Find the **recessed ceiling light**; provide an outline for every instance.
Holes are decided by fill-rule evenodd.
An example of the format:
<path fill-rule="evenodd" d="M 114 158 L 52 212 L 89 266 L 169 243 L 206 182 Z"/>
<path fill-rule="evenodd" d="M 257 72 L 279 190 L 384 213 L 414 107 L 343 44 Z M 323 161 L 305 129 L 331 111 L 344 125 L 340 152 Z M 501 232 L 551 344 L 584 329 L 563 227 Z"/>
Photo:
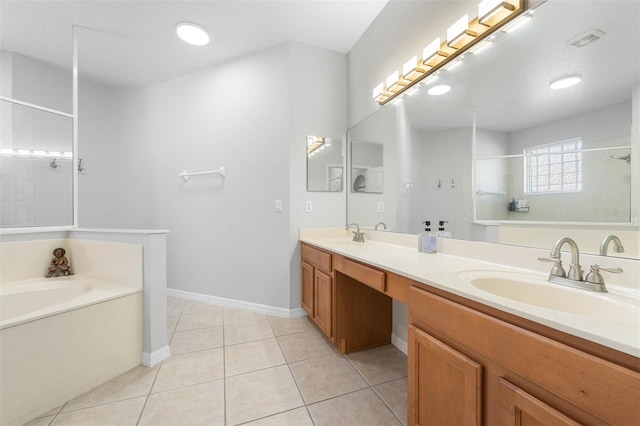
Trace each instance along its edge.
<path fill-rule="evenodd" d="M 433 87 L 428 90 L 428 94 L 433 96 L 437 96 L 445 94 L 449 92 L 451 88 L 449 85 L 438 85 Z"/>
<path fill-rule="evenodd" d="M 575 85 L 581 82 L 581 76 L 577 75 L 571 76 L 566 77 L 553 81 L 549 83 L 549 87 L 554 90 L 559 89 L 567 88 Z"/>
<path fill-rule="evenodd" d="M 176 25 L 176 33 L 181 39 L 187 43 L 198 46 L 202 46 L 208 44 L 210 40 L 207 30 L 203 27 L 197 24 L 190 22 L 181 22 Z"/>

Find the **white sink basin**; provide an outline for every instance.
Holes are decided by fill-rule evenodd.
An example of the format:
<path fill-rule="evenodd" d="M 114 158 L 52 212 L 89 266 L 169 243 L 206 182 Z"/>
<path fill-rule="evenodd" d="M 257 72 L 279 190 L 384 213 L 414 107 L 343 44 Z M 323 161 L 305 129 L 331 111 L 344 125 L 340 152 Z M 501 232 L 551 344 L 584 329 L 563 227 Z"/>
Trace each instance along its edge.
<path fill-rule="evenodd" d="M 478 271 L 461 271 L 458 276 L 469 282 L 473 287 L 488 293 L 517 302 L 576 315 L 604 318 L 608 321 L 619 322 L 640 322 L 639 300 L 609 293 L 600 293 L 567 287 L 546 281 L 547 276 L 516 272 L 494 271 Z"/>

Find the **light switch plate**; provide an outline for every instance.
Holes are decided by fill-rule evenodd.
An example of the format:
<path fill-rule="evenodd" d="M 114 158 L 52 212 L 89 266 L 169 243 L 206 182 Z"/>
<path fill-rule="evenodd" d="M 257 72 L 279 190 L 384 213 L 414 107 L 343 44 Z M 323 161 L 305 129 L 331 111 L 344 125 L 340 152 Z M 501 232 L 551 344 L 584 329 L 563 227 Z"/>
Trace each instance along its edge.
<path fill-rule="evenodd" d="M 275 211 L 278 212 L 282 212 L 282 200 L 275 200 Z"/>
<path fill-rule="evenodd" d="M 382 202 L 378 202 L 378 212 L 382 213 L 383 211 L 384 213 L 384 203 Z"/>
<path fill-rule="evenodd" d="M 312 201 L 306 201 L 305 204 L 305 212 L 310 213 L 308 212 L 312 212 Z"/>

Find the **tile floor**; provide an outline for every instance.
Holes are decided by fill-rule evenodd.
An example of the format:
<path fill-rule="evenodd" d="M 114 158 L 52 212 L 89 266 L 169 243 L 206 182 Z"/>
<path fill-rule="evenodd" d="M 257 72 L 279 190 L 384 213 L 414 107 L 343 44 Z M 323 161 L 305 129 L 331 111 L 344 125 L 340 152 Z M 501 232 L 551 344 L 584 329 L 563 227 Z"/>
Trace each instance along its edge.
<path fill-rule="evenodd" d="M 329 343 L 308 318 L 285 319 L 252 312 L 168 297 L 168 331 L 172 357 L 153 368 L 137 367 L 31 421 L 28 425 L 284 425 L 300 426 L 309 425 L 406 425 L 406 356 L 394 347 L 388 346 L 342 355 Z"/>

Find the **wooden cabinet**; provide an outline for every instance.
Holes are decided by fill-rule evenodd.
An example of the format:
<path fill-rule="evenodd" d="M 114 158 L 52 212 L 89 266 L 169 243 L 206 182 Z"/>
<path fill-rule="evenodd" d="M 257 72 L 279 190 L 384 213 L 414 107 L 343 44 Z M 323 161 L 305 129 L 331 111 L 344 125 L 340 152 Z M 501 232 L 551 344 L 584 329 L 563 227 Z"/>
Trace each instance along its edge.
<path fill-rule="evenodd" d="M 433 425 L 447 424 L 529 425 L 566 424 L 640 424 L 640 373 L 602 359 L 462 305 L 418 287 L 411 287 L 409 298 L 409 424 Z M 455 414 L 445 400 L 453 400 L 453 405 L 461 411 Z M 473 401 L 482 401 L 481 411 L 474 411 Z M 463 387 L 468 400 L 459 393 Z"/>
<path fill-rule="evenodd" d="M 332 339 L 333 335 L 333 296 L 332 259 L 331 254 L 310 246 L 303 244 L 301 249 L 302 253 L 302 286 L 301 290 L 302 296 L 302 307 L 313 320 L 320 329 L 328 338 Z"/>
<path fill-rule="evenodd" d="M 415 281 L 401 275 L 302 243 L 302 306 L 317 325 L 343 353 L 350 352 L 390 343 L 392 326 L 392 298 L 409 305 L 408 354 L 408 425 L 560 425 L 595 424 L 640 425 L 640 359 L 523 318 Z"/>
<path fill-rule="evenodd" d="M 505 380 L 501 379 L 499 384 L 498 397 L 498 416 L 500 425 L 529 426 L 542 426 L 547 425 L 570 426 L 577 426 L 579 424 L 563 414 Z"/>
<path fill-rule="evenodd" d="M 315 314 L 314 305 L 315 296 L 314 287 L 315 289 L 314 280 L 314 267 L 308 263 L 302 260 L 302 279 L 301 298 L 301 302 L 302 308 L 306 311 L 310 318 L 314 318 Z"/>
<path fill-rule="evenodd" d="M 408 384 L 409 388 L 408 415 L 411 424 L 420 425 L 480 425 L 482 421 L 482 366 L 416 327 L 409 326 L 409 343 Z"/>
<path fill-rule="evenodd" d="M 386 272 L 303 243 L 301 247 L 302 259 L 302 306 L 318 327 L 337 347 L 343 353 L 351 352 L 391 343 L 392 319 L 392 299 L 386 293 Z"/>
<path fill-rule="evenodd" d="M 332 277 L 319 270 L 316 270 L 314 280 L 315 289 L 314 308 L 314 314 L 313 318 L 318 327 L 322 330 L 325 335 L 330 338 L 333 336 L 332 319 L 333 311 L 332 307 L 333 303 L 333 282 Z"/>

